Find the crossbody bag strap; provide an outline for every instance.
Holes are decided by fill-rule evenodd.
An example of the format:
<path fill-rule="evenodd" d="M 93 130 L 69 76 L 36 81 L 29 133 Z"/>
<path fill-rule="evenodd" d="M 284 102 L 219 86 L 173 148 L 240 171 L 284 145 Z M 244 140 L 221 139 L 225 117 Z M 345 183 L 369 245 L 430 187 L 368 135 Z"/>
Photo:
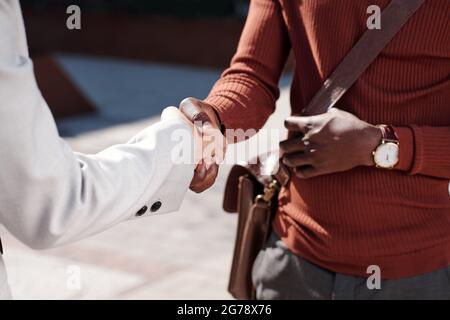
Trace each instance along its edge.
<path fill-rule="evenodd" d="M 346 92 L 350 88 L 381 52 L 415 12 L 424 4 L 425 0 L 392 0 L 385 9 L 381 12 L 381 29 L 368 29 L 344 58 L 338 66 L 325 82 L 307 106 L 302 110 L 302 115 L 316 115 L 324 113 L 334 106 Z M 280 185 L 285 186 L 288 182 L 290 178 L 290 171 L 280 162 L 279 168 L 278 172 L 274 175 Z"/>
<path fill-rule="evenodd" d="M 381 14 L 381 29 L 368 29 L 349 52 L 330 76 L 324 83 L 321 88 L 303 111 L 303 115 L 315 115 L 324 113 L 334 106 L 345 93 L 356 81 L 369 66 L 415 12 L 424 4 L 425 0 L 392 0 Z"/>

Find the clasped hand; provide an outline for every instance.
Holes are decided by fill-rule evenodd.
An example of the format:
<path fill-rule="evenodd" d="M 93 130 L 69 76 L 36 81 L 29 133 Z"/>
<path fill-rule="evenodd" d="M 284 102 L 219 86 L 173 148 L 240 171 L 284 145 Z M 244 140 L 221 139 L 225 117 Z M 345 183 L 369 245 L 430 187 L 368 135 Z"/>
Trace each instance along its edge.
<path fill-rule="evenodd" d="M 302 116 L 291 116 L 286 119 L 285 126 L 294 136 L 280 143 L 280 149 L 283 163 L 294 171 L 299 178 L 310 178 L 322 175 L 349 170 L 357 166 L 374 166 L 372 151 L 379 145 L 381 138 L 381 132 L 379 128 L 364 121 L 352 114 L 342 110 L 332 108 L 329 112 L 319 115 L 306 117 Z M 190 186 L 191 190 L 198 193 L 210 188 L 216 180 L 220 163 L 224 160 L 227 144 L 226 139 L 220 131 L 220 122 L 214 109 L 208 104 L 194 98 L 187 98 L 181 102 L 180 109 L 187 119 L 194 124 L 194 129 L 198 137 L 198 149 L 202 151 L 197 154 L 198 162 L 193 179 Z"/>
<path fill-rule="evenodd" d="M 200 138 L 196 139 L 197 143 L 196 163 L 198 164 L 195 170 L 194 177 L 189 188 L 193 191 L 199 193 L 204 191 L 213 185 L 217 177 L 219 169 L 219 165 L 224 159 L 227 147 L 226 139 L 220 130 L 221 125 L 215 111 L 210 105 L 195 98 L 186 98 L 180 104 L 180 110 L 194 125 L 195 134 Z"/>
<path fill-rule="evenodd" d="M 322 175 L 350 170 L 357 166 L 374 166 L 372 151 L 379 145 L 381 138 L 381 132 L 379 128 L 361 120 L 352 114 L 332 107 L 329 112 L 320 115 L 307 117 L 292 116 L 286 119 L 285 125 L 288 130 L 294 133 L 294 137 L 280 143 L 280 149 L 283 156 L 283 163 L 292 169 L 299 178 L 310 178 Z"/>

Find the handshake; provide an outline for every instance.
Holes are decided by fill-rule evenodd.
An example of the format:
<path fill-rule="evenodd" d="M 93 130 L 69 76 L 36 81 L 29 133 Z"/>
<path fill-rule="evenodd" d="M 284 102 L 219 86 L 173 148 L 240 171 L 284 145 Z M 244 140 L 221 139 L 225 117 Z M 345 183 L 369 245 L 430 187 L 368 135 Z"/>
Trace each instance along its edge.
<path fill-rule="evenodd" d="M 313 116 L 291 116 L 285 119 L 284 124 L 291 134 L 279 144 L 279 156 L 284 166 L 291 170 L 294 175 L 301 179 L 307 179 L 323 175 L 347 171 L 359 166 L 374 166 L 373 150 L 379 146 L 382 139 L 382 133 L 379 127 L 368 123 L 348 112 L 332 107 L 327 113 Z M 217 177 L 219 164 L 223 162 L 227 147 L 227 141 L 241 141 L 243 137 L 239 135 L 239 130 L 235 130 L 233 136 L 228 131 L 225 138 L 219 116 L 211 105 L 205 102 L 192 98 L 187 98 L 180 103 L 180 110 L 173 108 L 180 118 L 180 111 L 184 120 L 194 127 L 194 133 L 196 144 L 196 167 L 194 177 L 191 182 L 190 189 L 198 193 L 205 191 L 213 185 Z"/>
<path fill-rule="evenodd" d="M 218 174 L 219 165 L 224 159 L 227 147 L 227 142 L 225 137 L 221 131 L 221 124 L 218 116 L 215 111 L 209 104 L 194 98 L 186 98 L 180 104 L 179 110 L 174 107 L 169 107 L 164 110 L 162 116 L 163 120 L 182 117 L 193 129 L 194 134 L 195 152 L 194 159 L 196 166 L 193 178 L 190 185 L 190 189 L 196 193 L 200 193 L 211 187 L 214 183 Z"/>

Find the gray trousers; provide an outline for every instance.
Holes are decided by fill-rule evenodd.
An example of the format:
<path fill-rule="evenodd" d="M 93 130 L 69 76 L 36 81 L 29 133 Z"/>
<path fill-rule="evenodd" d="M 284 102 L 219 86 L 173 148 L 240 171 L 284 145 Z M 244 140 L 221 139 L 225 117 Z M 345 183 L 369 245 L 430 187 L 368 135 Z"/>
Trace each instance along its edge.
<path fill-rule="evenodd" d="M 283 242 L 276 234 L 272 233 L 264 248 L 258 255 L 253 267 L 253 280 L 257 293 L 257 298 L 261 300 L 286 299 L 331 299 L 335 300 L 362 299 L 441 299 L 450 300 L 450 267 L 413 277 L 391 280 L 381 280 L 381 289 L 368 289 L 366 278 L 350 276 L 332 272 L 319 267 L 291 253 Z"/>

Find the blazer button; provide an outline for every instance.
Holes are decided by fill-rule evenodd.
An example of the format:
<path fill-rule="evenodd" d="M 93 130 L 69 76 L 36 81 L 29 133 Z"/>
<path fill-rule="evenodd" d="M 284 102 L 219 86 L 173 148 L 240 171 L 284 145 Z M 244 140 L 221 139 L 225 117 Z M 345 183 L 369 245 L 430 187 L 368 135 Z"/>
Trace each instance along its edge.
<path fill-rule="evenodd" d="M 153 204 L 150 209 L 151 212 L 155 212 L 159 210 L 161 208 L 162 204 L 162 202 L 160 201 L 158 201 L 154 203 Z"/>
<path fill-rule="evenodd" d="M 136 216 L 140 217 L 141 216 L 145 214 L 147 212 L 148 208 L 147 206 L 143 206 L 136 214 Z"/>

